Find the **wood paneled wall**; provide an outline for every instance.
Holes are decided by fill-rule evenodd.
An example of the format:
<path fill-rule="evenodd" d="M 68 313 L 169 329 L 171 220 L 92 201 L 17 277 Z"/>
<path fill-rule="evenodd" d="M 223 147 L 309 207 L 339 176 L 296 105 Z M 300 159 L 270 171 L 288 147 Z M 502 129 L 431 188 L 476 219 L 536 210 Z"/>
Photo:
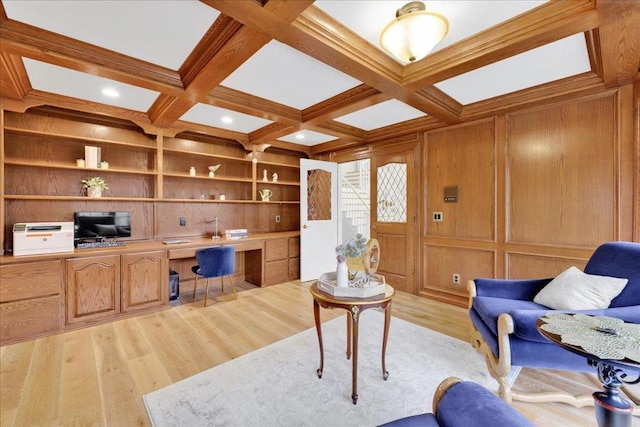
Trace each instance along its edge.
<path fill-rule="evenodd" d="M 467 299 L 466 281 L 478 277 L 532 278 L 552 277 L 572 265 L 582 268 L 595 248 L 603 242 L 615 240 L 638 240 L 638 189 L 638 110 L 638 91 L 636 83 L 635 95 L 631 85 L 595 96 L 497 116 L 491 119 L 427 132 L 423 149 L 423 176 L 424 222 L 422 244 L 422 280 L 420 291 L 423 295 L 464 305 Z M 458 203 L 444 203 L 443 188 L 458 185 Z M 433 222 L 433 211 L 443 212 L 443 222 Z M 461 285 L 453 284 L 453 273 L 461 274 Z"/>

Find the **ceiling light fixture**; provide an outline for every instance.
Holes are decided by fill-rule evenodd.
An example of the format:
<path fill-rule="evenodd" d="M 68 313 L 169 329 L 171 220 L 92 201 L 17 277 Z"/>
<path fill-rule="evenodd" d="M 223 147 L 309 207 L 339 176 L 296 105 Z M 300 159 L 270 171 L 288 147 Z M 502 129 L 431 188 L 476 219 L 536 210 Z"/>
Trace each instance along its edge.
<path fill-rule="evenodd" d="M 225 123 L 229 124 L 233 122 L 233 119 L 231 117 L 227 116 L 223 116 L 221 119 L 222 122 Z"/>
<path fill-rule="evenodd" d="M 299 133 L 297 134 L 296 135 L 296 139 L 301 140 L 305 139 L 305 135 L 303 133 Z"/>
<path fill-rule="evenodd" d="M 385 50 L 403 62 L 413 62 L 423 58 L 448 34 L 449 23 L 446 17 L 436 12 L 426 12 L 424 3 L 417 1 L 408 3 L 396 11 L 396 18 L 389 23 L 383 30 L 380 36 L 380 44 Z"/>

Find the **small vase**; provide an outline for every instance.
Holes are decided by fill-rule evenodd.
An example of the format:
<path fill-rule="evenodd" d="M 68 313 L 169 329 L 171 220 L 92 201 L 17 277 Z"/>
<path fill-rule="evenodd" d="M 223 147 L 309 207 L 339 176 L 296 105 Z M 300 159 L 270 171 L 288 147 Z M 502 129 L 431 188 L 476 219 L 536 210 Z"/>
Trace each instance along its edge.
<path fill-rule="evenodd" d="M 346 262 L 338 262 L 336 272 L 336 283 L 338 287 L 348 287 L 348 267 Z"/>
<path fill-rule="evenodd" d="M 91 198 L 97 198 L 101 197 L 102 190 L 99 188 L 87 188 L 87 196 Z"/>

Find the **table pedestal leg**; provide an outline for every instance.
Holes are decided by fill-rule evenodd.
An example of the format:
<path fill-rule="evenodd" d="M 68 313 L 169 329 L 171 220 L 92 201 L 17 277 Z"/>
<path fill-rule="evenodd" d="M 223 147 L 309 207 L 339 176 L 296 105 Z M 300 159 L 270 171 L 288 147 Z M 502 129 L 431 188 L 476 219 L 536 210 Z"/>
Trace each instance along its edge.
<path fill-rule="evenodd" d="M 351 348 L 352 340 L 352 319 L 350 313 L 347 313 L 346 316 L 347 327 L 346 354 L 346 358 L 349 359 L 351 358 L 352 346 Z"/>
<path fill-rule="evenodd" d="M 313 303 L 314 305 L 314 317 L 317 334 L 318 338 L 320 354 L 320 365 L 317 371 L 318 378 L 322 378 L 324 359 L 323 343 L 320 316 L 320 309 L 319 304 L 315 299 Z"/>
<path fill-rule="evenodd" d="M 351 316 L 352 332 L 352 401 L 354 405 L 356 404 L 358 399 L 357 386 L 357 381 L 358 347 L 359 315 L 360 310 L 358 306 L 353 306 L 350 312 Z"/>
<path fill-rule="evenodd" d="M 620 370 L 602 362 L 595 362 L 597 364 L 599 380 L 604 384 L 604 391 L 593 393 L 595 412 L 597 422 L 599 427 L 631 427 L 633 406 L 628 401 L 620 396 L 620 388 L 622 384 L 618 378 Z"/>
<path fill-rule="evenodd" d="M 385 309 L 385 316 L 383 337 L 382 350 L 382 368 L 383 380 L 387 381 L 389 374 L 386 368 L 386 362 L 385 364 L 387 341 L 389 328 L 391 317 L 391 302 Z"/>

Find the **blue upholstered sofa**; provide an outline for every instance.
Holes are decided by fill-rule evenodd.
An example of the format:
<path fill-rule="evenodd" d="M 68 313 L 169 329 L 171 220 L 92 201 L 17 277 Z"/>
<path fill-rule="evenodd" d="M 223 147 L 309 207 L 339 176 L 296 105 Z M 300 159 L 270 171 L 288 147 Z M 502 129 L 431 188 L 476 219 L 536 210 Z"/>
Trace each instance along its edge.
<path fill-rule="evenodd" d="M 454 377 L 450 377 L 441 382 L 434 395 L 433 404 L 433 413 L 420 414 L 396 420 L 383 425 L 385 427 L 436 427 L 440 426 L 455 427 L 529 427 L 535 425 L 487 389 L 474 382 L 463 381 Z"/>
<path fill-rule="evenodd" d="M 499 383 L 501 397 L 509 403 L 513 399 L 528 401 L 558 401 L 580 406 L 592 404 L 591 396 L 585 395 L 579 397 L 555 393 L 516 393 L 512 391 L 509 376 L 514 367 L 529 367 L 590 372 L 595 374 L 595 370 L 587 364 L 586 359 L 554 345 L 540 335 L 535 326 L 537 319 L 550 311 L 550 308 L 533 301 L 538 292 L 550 282 L 553 278 L 529 280 L 486 279 L 479 278 L 469 282 L 469 313 L 472 324 L 472 345 L 484 355 L 490 373 Z M 597 248 L 585 266 L 584 273 L 591 275 L 625 278 L 629 280 L 622 291 L 612 299 L 608 308 L 596 310 L 561 310 L 565 312 L 578 312 L 619 318 L 627 322 L 640 323 L 640 243 L 622 242 L 608 242 Z"/>

